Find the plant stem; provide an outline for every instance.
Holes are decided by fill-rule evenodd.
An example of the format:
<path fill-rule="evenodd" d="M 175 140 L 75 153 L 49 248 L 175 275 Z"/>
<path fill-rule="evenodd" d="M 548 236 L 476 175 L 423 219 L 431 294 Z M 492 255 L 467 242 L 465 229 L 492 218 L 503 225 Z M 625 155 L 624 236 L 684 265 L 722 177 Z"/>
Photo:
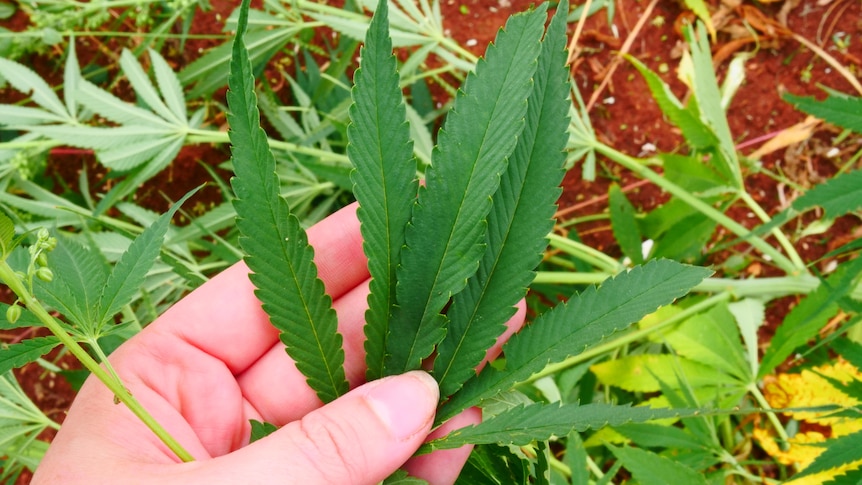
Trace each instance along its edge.
<path fill-rule="evenodd" d="M 678 323 L 721 302 L 728 301 L 732 295 L 728 291 L 713 296 L 691 306 L 663 321 L 650 327 L 629 332 L 617 338 L 591 348 L 582 353 L 568 358 L 564 361 L 546 366 L 543 370 L 529 377 L 524 383 L 531 383 L 541 378 L 561 372 L 561 371 L 628 344 L 642 339 L 650 334 Z"/>
<path fill-rule="evenodd" d="M 318 158 L 323 161 L 332 161 L 346 164 L 350 163 L 346 155 L 335 153 L 329 151 L 268 138 L 268 144 L 273 149 L 313 156 Z M 230 142 L 228 133 L 224 132 L 195 129 L 189 129 L 186 141 L 187 144 L 219 143 L 224 144 Z"/>
<path fill-rule="evenodd" d="M 767 277 L 754 279 L 708 278 L 693 288 L 691 292 L 710 293 L 726 291 L 731 293 L 737 298 L 752 297 L 756 298 L 771 299 L 794 294 L 807 294 L 819 287 L 821 281 L 812 275 L 798 275 L 800 276 Z M 534 283 L 547 284 L 568 284 L 577 285 L 600 284 L 615 273 L 595 272 L 589 273 L 564 271 L 537 271 Z M 862 299 L 862 285 L 857 285 L 851 292 L 851 297 L 855 299 Z"/>
<path fill-rule="evenodd" d="M 789 439 L 786 431 L 775 413 L 761 392 L 756 383 L 750 383 L 747 387 L 747 389 L 752 395 L 764 411 L 766 414 L 768 419 L 773 426 L 778 436 L 782 440 L 781 447 L 783 450 L 786 446 Z"/>
<path fill-rule="evenodd" d="M 131 394 L 119 380 L 115 379 L 78 344 L 32 295 L 25 287 L 23 283 L 15 274 L 13 270 L 4 259 L 0 264 L 0 281 L 4 282 L 16 295 L 20 300 L 60 341 L 75 357 L 113 393 L 116 399 L 125 404 L 132 413 L 136 416 L 173 452 L 184 462 L 194 461 L 194 459 L 143 407 Z"/>
<path fill-rule="evenodd" d="M 552 233 L 548 235 L 551 246 L 573 256 L 577 257 L 607 273 L 615 274 L 624 268 L 616 259 L 612 258 L 601 252 L 582 243 Z"/>
<path fill-rule="evenodd" d="M 807 272 L 807 267 L 792 244 L 777 226 L 770 231 L 787 254 L 795 266 L 802 272 Z M 738 193 L 742 200 L 754 213 L 762 222 L 767 223 L 771 221 L 771 219 L 761 206 L 752 198 L 748 192 L 742 190 Z"/>
<path fill-rule="evenodd" d="M 776 265 L 789 275 L 799 275 L 807 272 L 804 266 L 799 268 L 783 254 L 760 237 L 753 236 L 750 230 L 681 187 L 671 182 L 636 159 L 603 144 L 593 140 L 592 145 L 594 149 L 643 178 L 649 180 L 661 188 L 675 196 L 703 214 L 747 241 L 762 253 L 770 257 Z"/>

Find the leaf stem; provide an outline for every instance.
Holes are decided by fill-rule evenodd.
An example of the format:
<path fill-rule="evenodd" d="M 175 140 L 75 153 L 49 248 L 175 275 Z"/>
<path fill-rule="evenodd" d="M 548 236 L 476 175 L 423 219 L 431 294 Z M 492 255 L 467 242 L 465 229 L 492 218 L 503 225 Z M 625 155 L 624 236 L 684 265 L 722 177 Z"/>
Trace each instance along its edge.
<path fill-rule="evenodd" d="M 346 155 L 335 153 L 331 151 L 300 145 L 294 143 L 267 138 L 267 142 L 272 149 L 313 156 L 323 161 L 332 161 L 342 163 L 346 165 L 350 163 Z M 225 132 L 195 129 L 189 129 L 185 144 L 222 143 L 230 143 L 229 134 Z"/>
<path fill-rule="evenodd" d="M 784 233 L 777 227 L 770 231 L 782 247 L 798 270 L 803 273 L 807 273 L 807 269 L 806 265 Z M 742 200 L 762 222 L 767 223 L 771 221 L 771 219 L 761 206 L 754 200 L 748 192 L 741 190 L 738 194 Z"/>
<path fill-rule="evenodd" d="M 732 293 L 724 292 L 706 299 L 689 307 L 654 326 L 629 332 L 617 338 L 591 348 L 577 355 L 570 357 L 559 363 L 546 366 L 543 370 L 533 375 L 522 383 L 530 383 L 547 376 L 559 373 L 563 370 L 584 362 L 602 354 L 631 343 L 642 339 L 650 334 L 680 322 L 719 303 L 730 300 Z"/>
<path fill-rule="evenodd" d="M 789 437 L 786 431 L 770 405 L 755 382 L 748 384 L 747 389 L 767 415 L 768 419 L 774 428 L 781 441 L 780 448 L 785 449 L 788 443 Z"/>
<path fill-rule="evenodd" d="M 630 170 L 639 176 L 648 180 L 665 190 L 740 237 L 746 240 L 763 254 L 771 258 L 776 265 L 789 275 L 797 275 L 806 273 L 804 266 L 800 269 L 782 253 L 762 239 L 751 234 L 750 230 L 681 187 L 671 182 L 636 159 L 599 142 L 592 139 L 592 146 L 597 151 Z"/>
<path fill-rule="evenodd" d="M 132 413 L 136 416 L 172 451 L 184 462 L 194 461 L 193 457 L 150 415 L 117 378 L 116 379 L 88 354 L 62 327 L 47 311 L 35 297 L 28 291 L 7 262 L 4 260 L 0 262 L 0 281 L 4 282 L 16 295 L 20 300 L 60 341 L 87 369 L 108 387 L 114 395 L 116 399 L 125 404 Z"/>
<path fill-rule="evenodd" d="M 585 244 L 552 233 L 547 236 L 551 246 L 573 256 L 579 258 L 603 271 L 604 273 L 615 274 L 624 268 L 617 260 Z"/>

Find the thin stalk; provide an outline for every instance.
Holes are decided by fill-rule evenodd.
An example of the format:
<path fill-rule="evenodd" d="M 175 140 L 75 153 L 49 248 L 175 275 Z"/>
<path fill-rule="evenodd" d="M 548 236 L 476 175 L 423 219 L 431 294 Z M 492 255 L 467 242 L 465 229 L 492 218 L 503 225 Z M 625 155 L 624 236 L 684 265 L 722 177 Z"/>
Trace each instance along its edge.
<path fill-rule="evenodd" d="M 766 414 L 768 419 L 772 425 L 782 442 L 780 446 L 783 450 L 787 445 L 789 438 L 786 431 L 774 411 L 761 392 L 756 383 L 750 383 L 746 388 L 748 391 L 755 399 Z"/>
<path fill-rule="evenodd" d="M 807 272 L 806 265 L 799 255 L 795 248 L 780 228 L 776 227 L 771 232 L 795 266 Z M 769 223 L 771 219 L 761 206 L 745 190 L 741 190 L 738 194 L 742 200 L 763 223 Z"/>
<path fill-rule="evenodd" d="M 313 156 L 325 161 L 335 161 L 346 165 L 350 163 L 346 155 L 334 153 L 329 151 L 268 138 L 269 146 L 273 149 Z M 230 142 L 228 133 L 207 130 L 189 129 L 185 144 L 194 144 L 217 143 L 223 144 Z"/>
<path fill-rule="evenodd" d="M 601 252 L 582 243 L 552 233 L 548 235 L 551 246 L 573 256 L 577 257 L 607 273 L 614 274 L 620 271 L 623 267 L 617 260 Z"/>
<path fill-rule="evenodd" d="M 144 408 L 130 393 L 119 380 L 115 379 L 78 344 L 32 295 L 25 287 L 23 283 L 15 274 L 13 270 L 5 260 L 0 262 L 0 278 L 16 295 L 20 300 L 60 341 L 76 358 L 112 392 L 117 400 L 125 404 L 130 411 L 136 416 L 179 458 L 185 462 L 194 461 L 194 459 Z"/>
<path fill-rule="evenodd" d="M 533 375 L 522 383 L 532 383 L 544 377 L 556 374 L 566 369 L 587 361 L 597 356 L 642 339 L 651 334 L 680 322 L 719 303 L 730 300 L 732 296 L 730 292 L 724 292 L 706 299 L 694 305 L 651 327 L 637 330 L 627 333 L 615 339 L 591 348 L 580 354 L 571 357 L 559 363 L 546 366 L 543 370 Z"/>
<path fill-rule="evenodd" d="M 594 140 L 592 145 L 597 151 L 630 170 L 641 177 L 649 180 L 686 203 L 703 214 L 729 230 L 738 236 L 745 239 L 754 247 L 772 259 L 776 265 L 789 275 L 796 275 L 808 273 L 804 267 L 799 268 L 783 254 L 760 237 L 752 236 L 750 230 L 695 196 L 681 187 L 671 182 L 636 159 Z"/>
<path fill-rule="evenodd" d="M 708 278 L 693 288 L 691 292 L 704 293 L 730 292 L 737 298 L 744 298 L 748 297 L 769 299 L 796 294 L 807 294 L 819 287 L 820 279 L 810 275 L 800 275 L 798 276 L 768 277 L 753 279 Z M 592 273 L 557 271 L 541 271 L 537 272 L 533 283 L 548 284 L 569 284 L 576 285 L 599 284 L 615 273 Z M 851 291 L 851 296 L 855 299 L 862 299 L 862 285 L 858 285 Z"/>

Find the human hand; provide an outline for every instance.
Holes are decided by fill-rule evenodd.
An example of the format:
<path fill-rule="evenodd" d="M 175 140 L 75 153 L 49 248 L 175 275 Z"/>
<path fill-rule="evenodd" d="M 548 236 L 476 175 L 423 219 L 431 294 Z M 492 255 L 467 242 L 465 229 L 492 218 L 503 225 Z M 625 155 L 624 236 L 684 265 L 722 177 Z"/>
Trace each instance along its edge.
<path fill-rule="evenodd" d="M 183 463 L 125 406 L 114 404 L 111 392 L 92 376 L 85 382 L 33 479 L 33 484 L 112 483 L 230 483 L 375 484 L 402 466 L 433 484 L 454 482 L 470 452 L 468 447 L 409 458 L 429 436 L 438 399 L 437 383 L 426 373 L 417 371 L 364 384 L 364 317 L 369 278 L 354 205 L 337 212 L 309 230 L 309 241 L 315 249 L 319 274 L 333 300 L 344 342 L 345 368 L 352 390 L 324 407 L 289 357 L 256 297 L 245 264 L 237 263 L 190 294 L 112 354 L 110 360 L 126 386 L 141 403 L 198 461 Z M 249 446 L 250 419 L 270 422 L 283 428 Z M 471 408 L 433 432 L 430 437 L 479 421 L 479 411 Z M 486 360 L 498 354 L 503 341 L 523 324 L 525 311 L 521 304 L 507 331 L 489 351 Z"/>

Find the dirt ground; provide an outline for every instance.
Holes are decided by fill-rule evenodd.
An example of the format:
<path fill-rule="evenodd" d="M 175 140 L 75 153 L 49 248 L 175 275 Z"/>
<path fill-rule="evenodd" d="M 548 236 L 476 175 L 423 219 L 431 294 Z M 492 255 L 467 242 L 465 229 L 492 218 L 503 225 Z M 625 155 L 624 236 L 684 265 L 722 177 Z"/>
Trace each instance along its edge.
<path fill-rule="evenodd" d="M 728 110 L 733 137 L 742 152 L 749 155 L 781 131 L 803 120 L 805 116 L 780 99 L 783 92 L 824 97 L 819 85 L 860 95 L 825 59 L 803 44 L 803 39 L 827 52 L 855 75 L 862 66 L 862 3 L 854 0 L 794 0 L 757 2 L 730 0 L 710 3 L 718 33 L 712 49 L 720 78 L 734 53 L 748 52 L 753 56 L 745 65 L 745 81 Z M 617 0 L 611 24 L 604 10 L 590 17 L 584 25 L 576 46 L 578 54 L 571 68 L 583 98 L 588 101 L 592 123 L 600 139 L 628 155 L 645 156 L 655 152 L 685 151 L 680 131 L 666 122 L 638 72 L 617 55 L 622 48 L 662 76 L 680 99 L 685 96 L 685 86 L 675 78 L 681 49 L 681 25 L 693 18 L 679 0 Z M 856 139 L 833 144 L 840 131 L 821 123 L 810 139 L 767 154 L 761 158 L 762 167 L 781 172 L 801 187 L 807 188 L 832 176 L 858 149 Z M 652 209 L 667 199 L 664 193 L 615 165 L 601 159 L 596 182 L 583 181 L 578 165 L 567 174 L 559 204 L 561 221 L 607 210 L 606 190 L 613 181 L 619 184 L 636 207 Z M 461 43 L 479 55 L 508 16 L 527 7 L 533 0 L 441 0 L 445 28 Z M 159 211 L 167 208 L 159 190 L 175 199 L 210 178 L 202 164 L 218 165 L 230 156 L 226 147 L 186 147 L 172 166 L 140 190 L 139 200 Z M 29 395 L 55 419 L 61 421 L 74 393 L 64 379 L 33 365 L 16 371 Z M 836 222 L 827 237 L 801 238 L 796 245 L 805 260 L 812 261 L 850 239 L 859 237 L 859 221 L 847 216 Z M 746 177 L 747 190 L 772 215 L 791 202 L 796 192 L 753 168 Z M 52 154 L 48 172 L 74 183 L 82 163 L 89 165 L 94 182 L 105 175 L 89 153 L 60 147 Z M 574 226 L 586 243 L 611 255 L 620 255 L 607 220 Z M 220 32 L 236 1 L 211 0 L 212 10 L 196 13 L 193 33 Z M 98 39 L 79 39 L 79 57 L 107 55 Z M 190 41 L 187 49 L 170 60 L 179 67 L 209 45 L 204 41 Z M 796 300 L 788 297 L 773 303 L 768 316 L 776 324 Z M 28 62 L 47 77 L 58 75 L 47 56 L 32 56 Z M 27 18 L 20 13 L 0 25 L 13 30 L 26 28 Z M 769 273 L 769 267 L 753 266 L 745 269 L 752 275 Z M 0 335 L 7 343 L 29 336 L 19 333 Z M 202 203 L 219 195 L 212 191 L 196 195 Z M 746 211 L 730 211 L 742 223 L 750 218 Z M 8 90 L 0 91 L 0 100 L 15 99 Z M 60 365 L 75 365 L 63 357 Z M 718 230 L 715 240 L 727 236 Z"/>

